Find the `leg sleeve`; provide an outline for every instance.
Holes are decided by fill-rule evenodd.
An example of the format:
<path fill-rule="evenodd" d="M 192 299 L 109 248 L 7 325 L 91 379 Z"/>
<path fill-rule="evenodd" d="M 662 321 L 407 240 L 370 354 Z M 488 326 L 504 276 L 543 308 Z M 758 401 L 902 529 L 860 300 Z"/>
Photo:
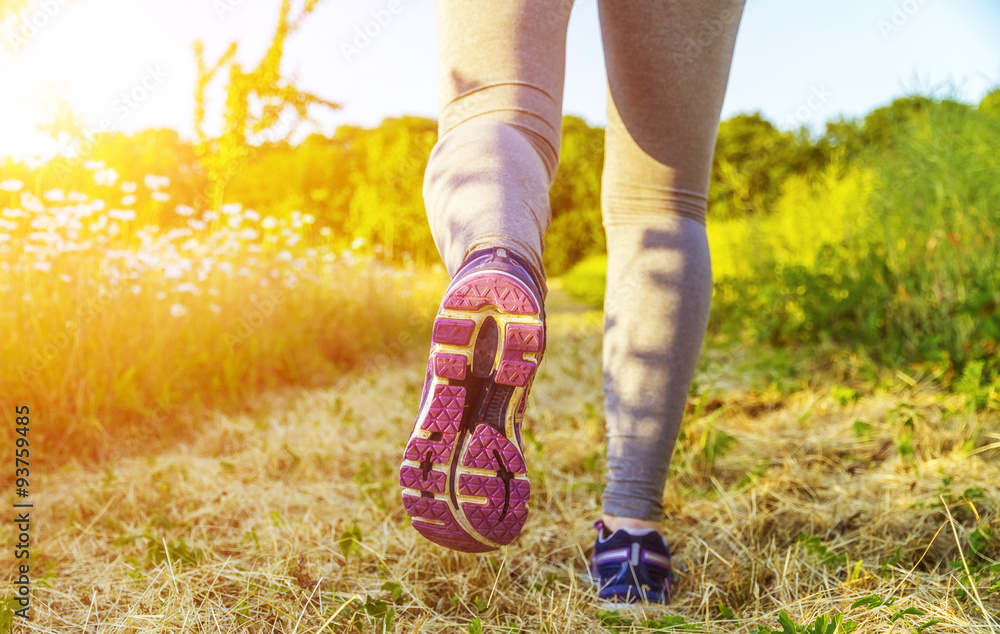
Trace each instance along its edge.
<path fill-rule="evenodd" d="M 661 519 L 663 491 L 687 396 L 707 324 L 712 286 L 710 258 L 704 222 L 712 156 L 743 0 L 600 0 L 600 16 L 608 74 L 608 111 L 605 164 L 602 180 L 602 212 L 607 235 L 608 263 L 603 356 L 608 445 L 608 473 L 603 505 L 607 514 L 656 520 Z"/>
<path fill-rule="evenodd" d="M 523 0 L 496 2 L 481 0 L 437 0 L 437 12 L 440 102 L 439 140 L 431 154 L 424 182 L 424 197 L 432 234 L 449 271 L 453 275 L 469 252 L 484 246 L 505 246 L 525 256 L 540 275 L 543 236 L 550 219 L 548 193 L 558 165 L 566 35 L 572 0 Z"/>

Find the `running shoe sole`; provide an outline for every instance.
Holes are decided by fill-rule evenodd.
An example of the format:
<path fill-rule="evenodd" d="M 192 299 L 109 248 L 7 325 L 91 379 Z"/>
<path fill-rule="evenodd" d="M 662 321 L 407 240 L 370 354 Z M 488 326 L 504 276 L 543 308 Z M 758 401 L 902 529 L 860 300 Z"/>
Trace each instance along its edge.
<path fill-rule="evenodd" d="M 541 302 L 519 278 L 502 271 L 485 269 L 469 274 L 446 292 L 434 323 L 425 398 L 405 450 L 400 476 L 404 506 L 416 530 L 433 542 L 463 552 L 487 552 L 507 544 L 519 534 L 527 517 L 530 492 L 520 438 L 520 425 L 527 394 L 544 351 L 544 328 Z"/>

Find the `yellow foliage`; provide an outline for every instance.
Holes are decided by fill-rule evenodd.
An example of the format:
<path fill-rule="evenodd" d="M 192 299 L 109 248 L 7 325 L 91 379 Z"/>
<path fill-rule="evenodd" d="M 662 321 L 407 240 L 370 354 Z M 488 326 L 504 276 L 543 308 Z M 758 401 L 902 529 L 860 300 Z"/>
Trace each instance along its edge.
<path fill-rule="evenodd" d="M 875 176 L 870 168 L 846 167 L 839 161 L 833 161 L 815 178 L 792 174 L 783 184 L 781 194 L 772 212 L 763 218 L 754 216 L 709 223 L 708 232 L 713 258 L 713 272 L 717 279 L 751 277 L 751 262 L 772 262 L 778 265 L 813 267 L 822 247 L 839 245 L 872 230 L 868 201 L 873 190 Z"/>

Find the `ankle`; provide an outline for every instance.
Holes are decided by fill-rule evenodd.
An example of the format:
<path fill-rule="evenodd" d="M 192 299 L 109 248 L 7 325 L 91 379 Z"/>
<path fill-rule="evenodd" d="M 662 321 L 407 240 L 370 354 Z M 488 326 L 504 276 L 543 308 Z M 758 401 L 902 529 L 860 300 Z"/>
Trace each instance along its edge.
<path fill-rule="evenodd" d="M 624 528 L 641 530 L 644 529 L 650 529 L 662 535 L 662 531 L 661 522 L 649 520 L 604 514 L 601 519 L 604 526 L 611 532 Z"/>

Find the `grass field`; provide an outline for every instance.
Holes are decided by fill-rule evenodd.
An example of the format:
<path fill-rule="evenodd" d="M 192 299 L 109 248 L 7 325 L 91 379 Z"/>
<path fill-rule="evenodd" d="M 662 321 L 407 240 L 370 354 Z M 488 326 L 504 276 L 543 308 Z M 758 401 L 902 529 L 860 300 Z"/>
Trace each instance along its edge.
<path fill-rule="evenodd" d="M 191 437 L 170 447 L 96 464 L 46 468 L 36 476 L 32 559 L 34 580 L 31 621 L 16 620 L 14 632 L 412 632 L 646 632 L 650 631 L 791 632 L 857 632 L 1000 632 L 1000 421 L 995 411 L 975 411 L 965 396 L 941 392 L 926 378 L 879 370 L 860 356 L 820 346 L 785 349 L 709 345 L 703 357 L 665 499 L 678 582 L 673 606 L 616 611 L 600 604 L 584 578 L 599 502 L 603 467 L 599 313 L 573 300 L 556 285 L 549 302 L 549 346 L 527 412 L 526 454 L 533 492 L 527 529 L 513 545 L 489 555 L 460 555 L 427 542 L 408 526 L 396 482 L 398 463 L 419 397 L 427 341 L 419 335 L 327 388 L 265 392 L 250 399 L 244 414 L 199 413 Z M 0 524 L 0 541 L 13 543 L 13 526 Z M 14 565 L 11 547 L 0 553 L 4 568 Z"/>
<path fill-rule="evenodd" d="M 997 221 L 997 110 L 940 107 L 900 124 L 895 141 L 851 160 L 835 155 L 820 175 L 789 177 L 769 213 L 729 218 L 708 226 L 716 275 L 712 320 L 664 500 L 678 577 L 672 606 L 621 610 L 601 605 L 585 578 L 605 468 L 600 344 L 604 262 L 587 259 L 550 285 L 548 350 L 531 395 L 524 434 L 533 510 L 521 538 L 501 551 L 479 557 L 440 549 L 409 528 L 396 477 L 420 393 L 431 321 L 445 278 L 442 268 L 424 270 L 386 248 L 330 227 L 336 220 L 276 206 L 266 213 L 230 203 L 213 212 L 178 203 L 183 189 L 152 173 L 131 183 L 101 161 L 85 161 L 78 172 L 81 192 L 43 187 L 43 173 L 0 181 L 0 410 L 13 422 L 14 405 L 31 405 L 30 433 L 0 428 L 0 444 L 30 451 L 30 484 L 16 484 L 13 455 L 1 477 L 4 503 L 16 503 L 15 486 L 31 488 L 31 621 L 13 619 L 14 575 L 0 587 L 0 632 L 606 632 L 683 631 L 802 634 L 850 632 L 1000 632 L 1000 225 Z M 15 571 L 19 528 L 0 522 L 0 566 Z M 369 202 L 368 217 L 392 216 L 398 205 Z"/>

